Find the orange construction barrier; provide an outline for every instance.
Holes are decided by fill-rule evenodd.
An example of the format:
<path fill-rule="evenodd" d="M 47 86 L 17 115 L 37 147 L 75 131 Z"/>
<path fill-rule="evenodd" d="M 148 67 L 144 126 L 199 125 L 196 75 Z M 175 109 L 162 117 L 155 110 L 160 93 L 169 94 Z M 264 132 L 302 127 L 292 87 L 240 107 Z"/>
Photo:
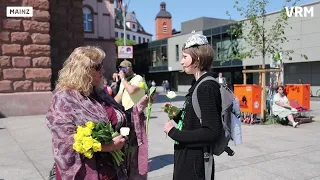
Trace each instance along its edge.
<path fill-rule="evenodd" d="M 246 84 L 248 85 L 240 84 L 235 84 L 234 87 L 234 92 L 235 96 L 239 99 L 239 103 L 241 111 L 244 112 L 248 113 L 257 114 L 261 113 L 261 87 L 258 85 Z"/>
<path fill-rule="evenodd" d="M 285 87 L 286 97 L 287 95 L 288 100 L 297 100 L 300 106 L 305 106 L 309 111 L 310 109 L 310 84 L 286 84 Z"/>

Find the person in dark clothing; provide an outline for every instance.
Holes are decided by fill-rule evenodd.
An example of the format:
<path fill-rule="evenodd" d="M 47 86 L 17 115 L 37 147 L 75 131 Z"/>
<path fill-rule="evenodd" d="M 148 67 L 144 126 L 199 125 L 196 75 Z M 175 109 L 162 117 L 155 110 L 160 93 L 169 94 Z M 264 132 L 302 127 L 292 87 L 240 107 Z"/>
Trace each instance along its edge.
<path fill-rule="evenodd" d="M 173 106 L 175 110 L 169 112 L 176 112 L 177 116 L 172 119 L 178 124 L 176 128 L 171 121 L 167 122 L 164 127 L 164 131 L 175 141 L 174 150 L 174 167 L 173 180 L 205 180 L 204 155 L 204 148 L 215 142 L 218 138 L 222 129 L 221 116 L 221 102 L 220 85 L 214 81 L 205 81 L 198 87 L 197 94 L 202 116 L 202 124 L 201 124 L 194 111 L 192 103 L 192 93 L 199 82 L 204 78 L 208 76 L 212 76 L 216 78 L 217 76 L 209 72 L 209 70 L 212 64 L 214 52 L 212 48 L 209 44 L 205 36 L 197 34 L 193 34 L 187 41 L 183 47 L 181 63 L 184 71 L 188 74 L 192 74 L 195 78 L 188 93 L 182 110 L 177 113 L 177 108 Z M 214 164 L 213 162 L 211 179 L 214 180 Z M 168 117 L 172 117 L 170 113 Z"/>

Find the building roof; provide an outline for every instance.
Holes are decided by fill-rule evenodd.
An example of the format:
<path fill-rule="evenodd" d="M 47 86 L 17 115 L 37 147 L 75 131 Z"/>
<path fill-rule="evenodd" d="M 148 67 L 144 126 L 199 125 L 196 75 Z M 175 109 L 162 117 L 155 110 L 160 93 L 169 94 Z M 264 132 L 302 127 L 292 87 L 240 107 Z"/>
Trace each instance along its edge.
<path fill-rule="evenodd" d="M 142 25 L 141 25 L 137 19 L 136 18 L 133 22 L 131 18 L 130 18 L 132 14 L 136 14 L 135 13 L 134 11 L 130 12 L 127 12 L 126 15 L 126 21 L 128 22 L 132 22 L 137 24 L 137 29 L 136 31 L 131 29 L 130 27 L 126 26 L 126 29 L 130 31 L 132 31 L 138 33 L 147 35 L 151 36 L 153 35 L 147 32 L 146 32 Z M 118 28 L 123 29 L 123 21 L 122 10 L 119 8 L 115 8 L 115 28 Z"/>
<path fill-rule="evenodd" d="M 164 2 L 163 1 L 160 5 L 160 10 L 156 16 L 156 18 L 154 19 L 161 18 L 167 18 L 171 19 L 172 17 L 170 12 L 166 11 L 166 3 Z"/>

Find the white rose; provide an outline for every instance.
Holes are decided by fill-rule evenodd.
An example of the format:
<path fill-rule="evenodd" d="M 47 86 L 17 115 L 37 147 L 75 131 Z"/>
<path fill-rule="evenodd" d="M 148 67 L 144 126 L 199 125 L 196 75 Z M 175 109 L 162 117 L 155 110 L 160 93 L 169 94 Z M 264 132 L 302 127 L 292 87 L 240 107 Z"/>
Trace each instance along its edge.
<path fill-rule="evenodd" d="M 173 91 L 169 91 L 166 95 L 169 99 L 173 99 L 177 96 L 175 92 Z"/>
<path fill-rule="evenodd" d="M 130 128 L 128 127 L 122 127 L 120 130 L 120 134 L 123 136 L 128 136 L 130 131 Z"/>

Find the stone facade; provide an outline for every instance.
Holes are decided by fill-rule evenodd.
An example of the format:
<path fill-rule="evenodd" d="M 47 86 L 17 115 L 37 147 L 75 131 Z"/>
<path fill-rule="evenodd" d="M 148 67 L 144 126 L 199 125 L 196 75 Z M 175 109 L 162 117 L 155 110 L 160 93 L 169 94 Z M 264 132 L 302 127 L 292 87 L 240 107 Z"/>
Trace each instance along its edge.
<path fill-rule="evenodd" d="M 24 92 L 41 91 L 51 91 L 51 71 L 50 48 L 50 37 L 49 33 L 50 29 L 50 23 L 49 4 L 48 0 L 43 0 L 40 2 L 29 0 L 30 1 L 9 0 L 5 0 L 7 4 L 14 5 L 25 5 L 34 7 L 34 18 L 5 18 L 5 12 L 1 12 L 0 20 L 1 24 L 0 41 L 1 45 L 0 56 L 0 93 Z M 5 10 L 5 8 L 1 8 L 1 11 Z"/>
<path fill-rule="evenodd" d="M 51 99 L 51 91 L 57 78 L 57 74 L 67 56 L 71 53 L 74 48 L 83 45 L 84 41 L 82 14 L 82 0 L 2 0 L 0 2 L 0 98 L 0 116 L 29 115 L 42 114 L 46 111 Z M 6 18 L 6 6 L 32 6 L 34 10 L 34 14 L 32 18 Z"/>

